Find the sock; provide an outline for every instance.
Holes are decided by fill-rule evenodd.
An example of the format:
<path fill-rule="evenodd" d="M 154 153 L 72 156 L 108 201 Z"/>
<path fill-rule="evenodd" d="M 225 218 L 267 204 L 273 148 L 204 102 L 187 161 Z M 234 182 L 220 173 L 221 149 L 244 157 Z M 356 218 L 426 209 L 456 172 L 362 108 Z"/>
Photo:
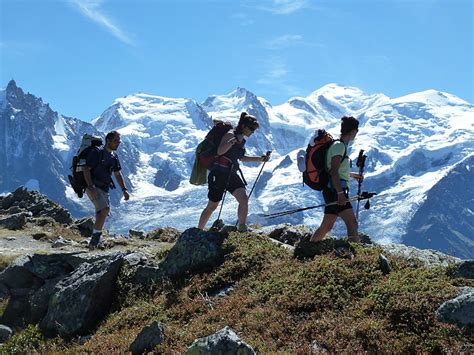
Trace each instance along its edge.
<path fill-rule="evenodd" d="M 100 233 L 101 235 L 101 230 L 93 229 L 93 234 L 98 233 Z"/>

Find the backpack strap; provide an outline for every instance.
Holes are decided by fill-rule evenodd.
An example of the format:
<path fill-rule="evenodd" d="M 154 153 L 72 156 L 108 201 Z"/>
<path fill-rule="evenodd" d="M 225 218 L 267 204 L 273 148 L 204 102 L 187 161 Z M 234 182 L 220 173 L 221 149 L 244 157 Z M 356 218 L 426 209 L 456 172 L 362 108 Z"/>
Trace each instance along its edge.
<path fill-rule="evenodd" d="M 343 160 L 347 158 L 347 147 L 345 143 L 340 139 L 336 139 L 335 141 L 334 139 L 333 145 L 334 143 L 334 142 L 338 141 L 343 143 L 345 148 L 343 156 L 341 160 L 341 164 Z"/>

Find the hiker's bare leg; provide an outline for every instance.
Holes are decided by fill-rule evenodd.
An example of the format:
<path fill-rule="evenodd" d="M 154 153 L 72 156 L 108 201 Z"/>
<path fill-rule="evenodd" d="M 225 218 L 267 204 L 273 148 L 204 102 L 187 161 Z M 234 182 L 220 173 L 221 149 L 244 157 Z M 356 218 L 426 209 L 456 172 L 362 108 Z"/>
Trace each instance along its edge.
<path fill-rule="evenodd" d="M 207 205 L 202 212 L 199 221 L 198 228 L 202 230 L 204 229 L 210 217 L 214 211 L 215 211 L 219 204 L 219 202 L 215 202 L 208 200 L 208 204 Z"/>
<path fill-rule="evenodd" d="M 238 202 L 238 224 L 241 225 L 245 225 L 246 223 L 248 211 L 248 196 L 247 196 L 245 188 L 237 188 L 232 194 L 236 199 Z"/>
<path fill-rule="evenodd" d="M 359 236 L 358 235 L 358 225 L 353 209 L 346 209 L 339 213 L 339 215 L 342 219 L 346 225 L 347 231 L 347 233 L 349 241 L 355 242 L 359 242 L 360 240 Z"/>
<path fill-rule="evenodd" d="M 319 241 L 323 239 L 324 239 L 325 235 L 332 229 L 337 219 L 337 215 L 333 214 L 324 214 L 324 216 L 320 226 L 313 234 L 310 240 L 313 241 Z"/>
<path fill-rule="evenodd" d="M 109 213 L 110 209 L 111 208 L 105 207 L 107 208 L 103 208 L 100 212 L 96 213 L 96 219 L 94 227 L 94 229 L 101 231 L 103 227 L 106 219 Z"/>

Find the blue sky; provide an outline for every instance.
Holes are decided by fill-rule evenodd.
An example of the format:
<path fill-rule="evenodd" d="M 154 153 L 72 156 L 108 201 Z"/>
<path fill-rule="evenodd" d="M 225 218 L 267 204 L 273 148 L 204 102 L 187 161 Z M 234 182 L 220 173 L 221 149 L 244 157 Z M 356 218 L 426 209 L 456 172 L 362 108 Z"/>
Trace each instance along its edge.
<path fill-rule="evenodd" d="M 240 85 L 277 105 L 297 95 L 305 96 L 324 85 L 332 82 L 357 87 L 369 93 L 382 92 L 393 98 L 421 90 L 435 89 L 455 94 L 470 102 L 474 102 L 474 32 L 473 27 L 474 1 L 468 0 L 365 0 L 360 1 L 340 0 L 313 1 L 307 0 L 262 0 L 256 1 L 206 0 L 0 0 L 0 70 L 1 88 L 13 77 L 23 89 L 43 98 L 55 111 L 89 121 L 98 116 L 118 97 L 139 92 L 171 97 L 187 97 L 201 102 L 211 94 L 226 94 Z"/>

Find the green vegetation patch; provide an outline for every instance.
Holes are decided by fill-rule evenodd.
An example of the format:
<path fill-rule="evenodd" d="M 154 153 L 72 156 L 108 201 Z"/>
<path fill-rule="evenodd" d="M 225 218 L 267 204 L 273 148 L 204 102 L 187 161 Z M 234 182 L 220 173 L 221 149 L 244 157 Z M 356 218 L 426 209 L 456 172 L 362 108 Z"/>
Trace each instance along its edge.
<path fill-rule="evenodd" d="M 183 352 L 196 338 L 209 335 L 227 326 L 232 327 L 241 338 L 260 352 L 308 353 L 312 342 L 316 341 L 332 352 L 386 352 L 390 353 L 460 351 L 465 344 L 472 343 L 473 339 L 456 327 L 438 322 L 435 317 L 435 312 L 441 303 L 455 296 L 457 283 L 444 268 L 428 269 L 410 264 L 402 259 L 390 257 L 392 272 L 386 276 L 381 272 L 379 264 L 380 247 L 353 245 L 355 258 L 338 258 L 333 252 L 315 257 L 311 260 L 298 260 L 293 257 L 292 252 L 272 242 L 266 237 L 250 234 L 231 233 L 224 243 L 225 256 L 222 264 L 212 272 L 192 276 L 178 282 L 165 282 L 150 293 L 146 294 L 130 290 L 125 302 L 119 303 L 90 340 L 83 345 L 73 344 L 67 349 L 77 352 L 105 353 L 110 352 L 126 352 L 130 344 L 143 327 L 155 320 L 163 321 L 165 328 L 165 342 L 155 350 L 164 353 Z M 215 297 L 216 292 L 230 287 L 227 296 Z"/>

